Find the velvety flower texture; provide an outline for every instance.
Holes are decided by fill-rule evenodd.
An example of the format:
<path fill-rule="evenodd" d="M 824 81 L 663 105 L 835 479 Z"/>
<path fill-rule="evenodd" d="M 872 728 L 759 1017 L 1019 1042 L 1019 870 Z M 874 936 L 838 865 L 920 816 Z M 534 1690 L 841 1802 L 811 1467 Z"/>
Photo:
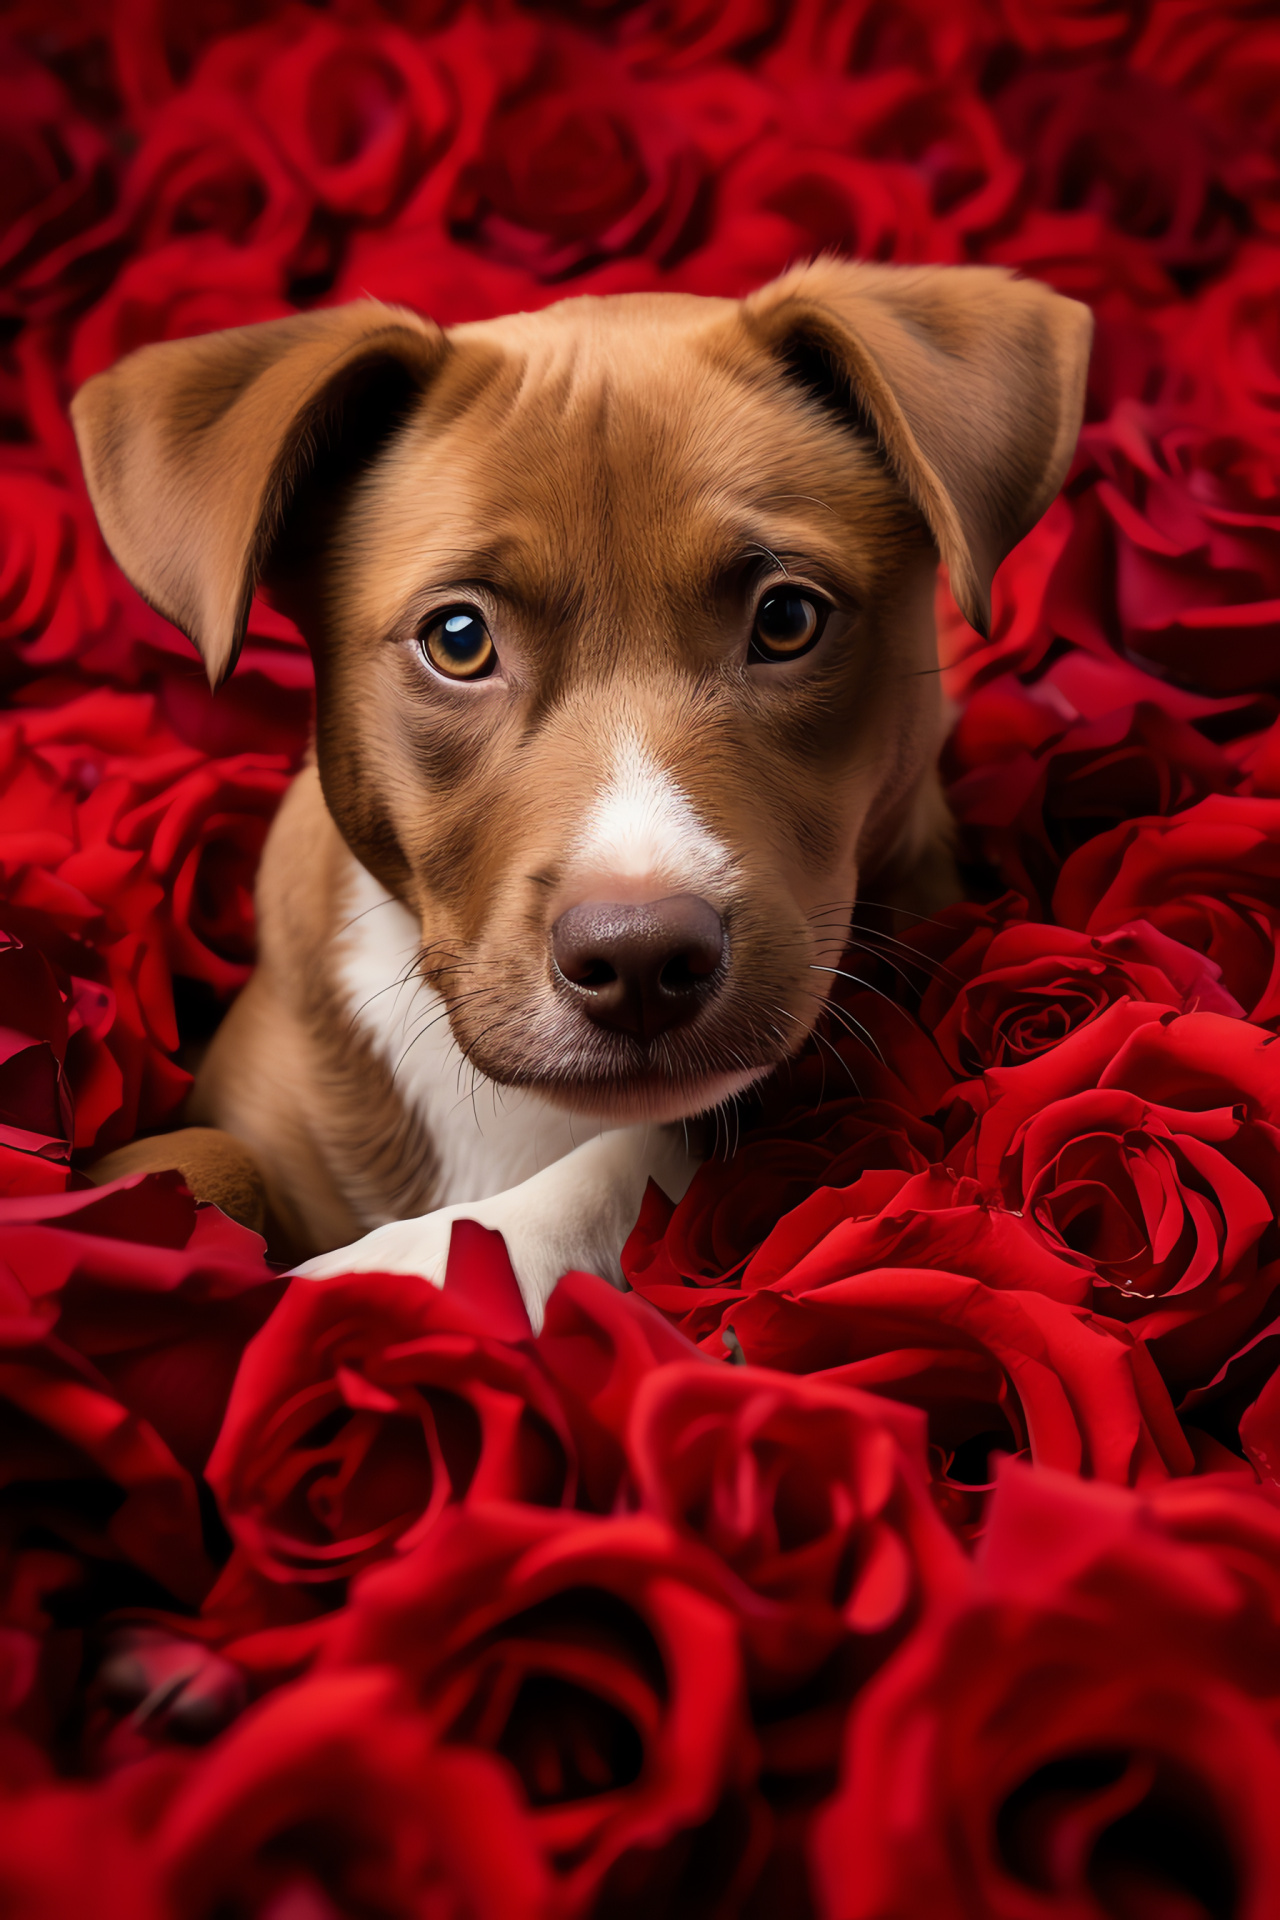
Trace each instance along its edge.
<path fill-rule="evenodd" d="M 1280 646 L 1280 33 L 1265 7 L 1194 0 L 830 0 L 333 0 L 10 0 L 0 72 L 0 1911 L 30 1920 L 910 1920 L 1262 1920 L 1280 1907 L 1277 1595 L 1280 1591 Z M 623 1259 L 633 1292 L 566 1274 L 535 1339 L 499 1237 L 460 1225 L 442 1290 L 393 1274 L 288 1282 L 258 1241 L 164 1175 L 90 1186 L 99 1153 L 175 1121 L 202 1049 L 254 961 L 254 873 L 274 810 L 307 749 L 314 674 L 300 634 L 258 599 L 236 676 L 213 697 L 183 637 L 137 599 L 105 552 L 84 491 L 65 406 L 77 382 L 137 346 L 373 295 L 454 323 L 612 291 L 736 295 L 823 249 L 879 260 L 1003 265 L 1088 301 L 1096 323 L 1083 435 L 1066 486 L 997 574 L 986 636 L 938 589 L 947 790 L 967 900 L 920 919 L 867 880 L 814 1040 L 737 1108 L 731 1137 L 676 1204 L 651 1187 Z"/>

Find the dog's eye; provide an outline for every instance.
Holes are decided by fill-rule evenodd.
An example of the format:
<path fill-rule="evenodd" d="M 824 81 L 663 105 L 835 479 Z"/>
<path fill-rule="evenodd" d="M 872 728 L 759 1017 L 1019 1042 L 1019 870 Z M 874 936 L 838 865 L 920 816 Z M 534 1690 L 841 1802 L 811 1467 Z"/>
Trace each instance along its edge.
<path fill-rule="evenodd" d="M 783 661 L 795 658 L 809 651 L 821 636 L 829 610 L 825 604 L 797 590 L 788 588 L 771 591 L 762 600 L 757 611 L 751 642 L 751 657 L 758 660 Z"/>
<path fill-rule="evenodd" d="M 496 665 L 497 657 L 488 629 L 479 613 L 469 607 L 454 607 L 434 616 L 421 630 L 420 645 L 429 664 L 444 677 L 456 680 L 474 680 L 490 674 Z"/>

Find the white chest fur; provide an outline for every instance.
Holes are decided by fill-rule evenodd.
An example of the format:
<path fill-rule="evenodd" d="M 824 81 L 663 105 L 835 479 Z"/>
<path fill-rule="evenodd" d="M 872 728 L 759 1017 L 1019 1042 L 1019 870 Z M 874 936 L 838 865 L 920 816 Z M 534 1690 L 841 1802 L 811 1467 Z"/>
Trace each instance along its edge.
<path fill-rule="evenodd" d="M 397 1095 L 415 1112 L 433 1144 L 441 1178 L 435 1206 L 489 1197 L 525 1180 L 600 1133 L 599 1119 L 563 1112 L 531 1093 L 504 1088 L 474 1072 L 454 1040 L 441 996 L 421 980 L 415 963 L 422 939 L 415 917 L 353 859 L 346 901 L 346 925 L 337 942 L 336 972 L 351 1018 L 392 1074 Z"/>

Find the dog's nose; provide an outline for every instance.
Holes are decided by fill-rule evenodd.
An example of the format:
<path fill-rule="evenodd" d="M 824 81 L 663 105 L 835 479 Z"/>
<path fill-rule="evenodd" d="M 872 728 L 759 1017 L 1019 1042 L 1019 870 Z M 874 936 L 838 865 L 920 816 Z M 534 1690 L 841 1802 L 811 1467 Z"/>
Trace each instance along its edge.
<path fill-rule="evenodd" d="M 584 902 L 564 912 L 551 928 L 552 955 L 562 976 L 581 996 L 584 1011 L 597 1025 L 647 1040 L 692 1019 L 715 986 L 725 944 L 723 921 L 709 902 L 697 896 L 681 895 L 642 904 Z"/>

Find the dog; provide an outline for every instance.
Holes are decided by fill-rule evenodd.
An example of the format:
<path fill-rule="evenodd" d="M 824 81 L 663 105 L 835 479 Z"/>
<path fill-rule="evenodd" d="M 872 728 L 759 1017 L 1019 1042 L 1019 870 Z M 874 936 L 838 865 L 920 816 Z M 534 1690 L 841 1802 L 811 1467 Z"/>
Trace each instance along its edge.
<path fill-rule="evenodd" d="M 962 613 L 985 632 L 993 572 L 1063 483 L 1081 423 L 1092 320 L 1083 306 L 997 268 L 880 266 L 820 258 L 739 301 L 665 293 L 589 297 L 448 330 L 373 300 L 140 350 L 82 387 L 72 409 L 84 470 L 105 540 L 140 594 L 195 642 L 214 686 L 233 668 L 257 588 L 298 623 L 316 662 L 315 748 L 272 825 L 257 884 L 259 964 L 214 1037 L 189 1101 L 192 1128 L 112 1154 L 93 1176 L 180 1165 L 196 1191 L 246 1216 L 263 1193 L 272 1245 L 305 1274 L 394 1269 L 442 1282 L 452 1221 L 466 1216 L 503 1232 L 534 1325 L 560 1272 L 587 1267 L 623 1285 L 618 1257 L 650 1178 L 678 1200 L 699 1162 L 698 1118 L 733 1100 L 803 1046 L 819 1017 L 861 884 L 874 877 L 876 896 L 928 914 L 959 890 L 935 760 L 943 726 L 933 609 L 939 555 Z"/>

